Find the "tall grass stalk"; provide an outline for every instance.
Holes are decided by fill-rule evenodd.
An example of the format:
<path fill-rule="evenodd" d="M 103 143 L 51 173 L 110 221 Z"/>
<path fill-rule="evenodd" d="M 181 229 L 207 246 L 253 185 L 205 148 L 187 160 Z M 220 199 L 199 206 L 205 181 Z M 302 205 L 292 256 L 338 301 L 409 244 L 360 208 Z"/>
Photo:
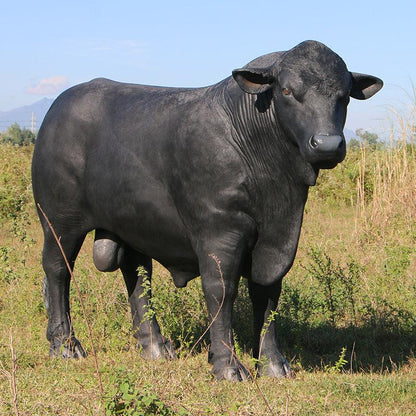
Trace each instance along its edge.
<path fill-rule="evenodd" d="M 356 225 L 369 235 L 390 233 L 393 225 L 399 221 L 411 235 L 415 232 L 414 227 L 414 220 L 416 213 L 416 164 L 415 145 L 416 101 L 409 117 L 405 119 L 396 112 L 398 131 L 392 130 L 390 136 L 390 144 L 383 149 L 370 153 L 365 146 L 361 146 L 361 159 L 357 184 Z"/>
<path fill-rule="evenodd" d="M 10 346 L 11 360 L 11 367 L 9 372 L 4 367 L 2 362 L 1 364 L 2 368 L 0 372 L 3 375 L 7 378 L 9 382 L 9 386 L 11 397 L 11 402 L 15 416 L 19 416 L 20 412 L 19 411 L 18 392 L 16 379 L 17 367 L 17 359 L 14 348 L 13 341 L 12 331 L 10 329 L 10 334 L 9 339 L 10 343 L 9 348 Z"/>
<path fill-rule="evenodd" d="M 10 332 L 10 344 L 11 358 L 12 364 L 10 376 L 10 384 L 11 388 L 13 405 L 14 411 L 17 416 L 19 416 L 18 401 L 17 385 L 16 381 L 17 361 L 16 355 L 14 350 L 12 334 Z"/>

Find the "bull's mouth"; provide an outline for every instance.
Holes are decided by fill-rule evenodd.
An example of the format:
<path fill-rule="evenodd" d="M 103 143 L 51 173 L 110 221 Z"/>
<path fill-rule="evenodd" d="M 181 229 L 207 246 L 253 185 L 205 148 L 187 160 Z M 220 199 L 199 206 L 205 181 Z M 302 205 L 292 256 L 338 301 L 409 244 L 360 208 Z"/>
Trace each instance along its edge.
<path fill-rule="evenodd" d="M 332 169 L 336 167 L 342 160 L 340 161 L 335 161 L 319 162 L 314 164 L 313 166 L 317 169 L 321 170 L 322 169 Z"/>

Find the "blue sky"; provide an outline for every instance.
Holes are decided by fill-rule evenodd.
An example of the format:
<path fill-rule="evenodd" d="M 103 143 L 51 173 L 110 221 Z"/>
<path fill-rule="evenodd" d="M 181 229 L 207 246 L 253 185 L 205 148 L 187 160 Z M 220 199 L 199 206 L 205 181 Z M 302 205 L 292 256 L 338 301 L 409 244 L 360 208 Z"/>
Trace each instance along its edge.
<path fill-rule="evenodd" d="M 411 101 L 412 82 L 416 83 L 416 2 L 412 0 L 400 1 L 319 1 L 291 0 L 278 1 L 215 0 L 200 2 L 196 1 L 82 1 L 74 0 L 70 2 L 44 1 L 7 1 L 0 14 L 1 41 L 0 46 L 0 112 L 35 102 L 44 97 L 54 97 L 69 86 L 100 76 L 137 83 L 173 86 L 202 86 L 214 83 L 228 76 L 234 68 L 240 67 L 256 57 L 269 52 L 289 49 L 305 39 L 319 40 L 341 55 L 351 71 L 368 73 L 382 78 L 386 84 L 383 90 L 369 101 L 360 102 L 353 100 L 350 105 L 347 127 L 353 130 L 360 127 L 379 131 L 390 116 L 389 106 L 400 109 Z"/>

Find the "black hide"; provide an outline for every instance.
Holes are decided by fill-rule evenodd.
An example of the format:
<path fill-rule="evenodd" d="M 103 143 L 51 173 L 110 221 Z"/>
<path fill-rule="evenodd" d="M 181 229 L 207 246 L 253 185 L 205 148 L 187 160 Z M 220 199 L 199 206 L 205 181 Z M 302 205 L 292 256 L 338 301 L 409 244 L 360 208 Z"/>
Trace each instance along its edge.
<path fill-rule="evenodd" d="M 172 357 L 174 352 L 169 342 L 162 337 L 156 318 L 145 315 L 148 299 L 143 294 L 143 279 L 150 278 L 152 258 L 170 270 L 176 287 L 184 287 L 190 279 L 200 275 L 212 324 L 210 331 L 210 355 L 215 377 L 236 380 L 246 377 L 245 371 L 233 354 L 232 309 L 240 276 L 247 277 L 254 310 L 255 356 L 261 358 L 261 370 L 274 377 L 291 375 L 290 367 L 278 350 L 275 323 L 271 322 L 260 341 L 261 330 L 270 313 L 276 309 L 283 277 L 292 265 L 295 255 L 309 186 L 314 185 L 320 168 L 334 168 L 345 156 L 344 124 L 349 97 L 367 99 L 382 87 L 382 81 L 372 76 L 349 72 L 341 58 L 319 42 L 307 41 L 286 52 L 277 52 L 257 58 L 245 67 L 234 71 L 232 76 L 210 87 L 191 89 L 157 87 L 122 83 L 99 78 L 66 91 L 54 102 L 39 131 L 33 158 L 33 186 L 35 201 L 45 212 L 59 236 L 69 262 L 73 265 L 86 234 L 95 229 L 94 261 L 98 269 L 105 271 L 121 269 L 127 286 L 133 318 L 134 331 L 142 355 L 148 358 Z M 70 274 L 44 217 L 40 214 L 44 235 L 43 266 L 46 274 L 45 291 L 49 320 L 47 333 L 51 355 L 84 356 L 85 352 L 74 336 L 69 316 L 69 292 Z"/>

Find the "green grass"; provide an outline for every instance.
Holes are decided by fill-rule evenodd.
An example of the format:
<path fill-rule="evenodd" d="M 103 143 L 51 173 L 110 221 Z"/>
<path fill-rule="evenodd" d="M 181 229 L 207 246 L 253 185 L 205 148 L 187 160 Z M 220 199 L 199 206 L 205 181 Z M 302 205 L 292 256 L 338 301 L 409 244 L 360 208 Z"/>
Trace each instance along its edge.
<path fill-rule="evenodd" d="M 189 352 L 208 324 L 207 315 L 199 279 L 195 279 L 184 289 L 175 289 L 166 270 L 155 264 L 154 306 L 165 335 L 174 341 L 180 359 L 168 362 L 146 362 L 141 359 L 135 349 L 126 293 L 120 272 L 98 273 L 92 263 L 92 235 L 88 237 L 77 261 L 75 275 L 86 310 L 92 335 L 90 339 L 77 293 L 72 286 L 71 302 L 73 322 L 77 336 L 90 354 L 86 360 L 68 361 L 48 358 L 48 344 L 45 337 L 47 321 L 42 295 L 43 273 L 40 262 L 42 238 L 31 195 L 30 172 L 31 146 L 20 148 L 0 145 L 0 414 L 41 415 L 95 415 L 118 410 L 119 414 L 264 415 L 416 415 L 416 248 L 415 211 L 416 167 L 414 152 L 383 149 L 372 153 L 352 152 L 344 164 L 332 171 L 324 172 L 308 200 L 297 260 L 285 280 L 278 315 L 282 349 L 297 373 L 293 380 L 275 380 L 264 378 L 241 383 L 218 382 L 213 380 L 207 360 L 207 338 L 202 339 L 189 357 Z M 242 281 L 235 307 L 235 336 L 239 356 L 250 370 L 255 371 L 251 357 L 251 311 L 246 284 Z M 91 341 L 97 350 L 98 376 L 92 352 Z"/>

